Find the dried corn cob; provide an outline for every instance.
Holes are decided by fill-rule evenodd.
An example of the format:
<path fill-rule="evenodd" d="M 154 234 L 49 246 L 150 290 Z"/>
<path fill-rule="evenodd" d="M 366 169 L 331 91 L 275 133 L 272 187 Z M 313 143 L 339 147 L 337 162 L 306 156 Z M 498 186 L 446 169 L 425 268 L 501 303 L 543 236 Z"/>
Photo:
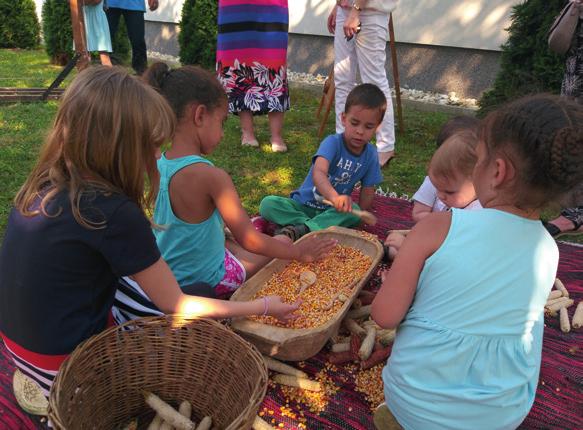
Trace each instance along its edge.
<path fill-rule="evenodd" d="M 297 377 L 289 375 L 279 374 L 272 377 L 273 381 L 283 385 L 291 386 L 301 388 L 305 390 L 314 391 L 318 392 L 321 391 L 321 386 L 319 382 L 304 378 Z"/>
<path fill-rule="evenodd" d="M 556 289 L 562 292 L 564 297 L 569 297 L 569 293 L 565 286 L 559 278 L 556 278 L 555 281 L 554 285 Z"/>
<path fill-rule="evenodd" d="M 392 329 L 385 329 L 377 332 L 377 336 L 379 341 L 385 346 L 389 345 L 393 342 L 396 335 L 396 330 Z"/>
<path fill-rule="evenodd" d="M 366 306 L 362 306 L 361 308 L 352 310 L 347 313 L 347 317 L 353 319 L 357 319 L 364 318 L 370 316 L 372 305 L 368 305 Z"/>
<path fill-rule="evenodd" d="M 373 350 L 376 336 L 376 330 L 373 326 L 366 327 L 367 334 L 360 347 L 358 353 L 358 355 L 361 360 L 365 360 L 369 358 Z"/>
<path fill-rule="evenodd" d="M 561 308 L 560 311 L 560 323 L 561 331 L 564 333 L 568 333 L 570 330 L 570 325 L 567 308 Z"/>
<path fill-rule="evenodd" d="M 212 418 L 209 416 L 205 416 L 201 421 L 196 429 L 197 430 L 210 430 L 212 426 Z"/>
<path fill-rule="evenodd" d="M 368 359 L 361 362 L 361 368 L 364 370 L 371 368 L 378 364 L 383 363 L 387 360 L 390 355 L 391 349 L 390 345 L 382 349 L 380 349 L 372 353 Z"/>
<path fill-rule="evenodd" d="M 255 430 L 275 430 L 275 428 L 270 425 L 258 416 L 256 416 L 254 421 L 252 427 Z"/>
<path fill-rule="evenodd" d="M 343 322 L 345 327 L 354 335 L 364 337 L 366 334 L 366 330 L 363 328 L 351 318 L 345 318 Z"/>
<path fill-rule="evenodd" d="M 580 301 L 578 304 L 572 319 L 572 324 L 573 328 L 578 329 L 582 326 L 583 326 L 583 301 Z"/>
<path fill-rule="evenodd" d="M 262 356 L 265 362 L 268 369 L 283 374 L 305 378 L 308 378 L 308 375 L 304 372 L 291 366 L 286 364 L 267 356 Z"/>
<path fill-rule="evenodd" d="M 559 290 L 552 290 L 549 295 L 547 299 L 547 301 L 548 301 L 559 298 L 563 296 L 563 292 Z"/>
<path fill-rule="evenodd" d="M 574 300 L 569 298 L 563 297 L 556 302 L 549 306 L 547 306 L 547 309 L 551 312 L 556 312 L 560 310 L 562 308 L 567 308 L 571 306 L 574 302 Z"/>
<path fill-rule="evenodd" d="M 195 426 L 193 422 L 187 418 L 183 416 L 171 406 L 152 393 L 144 391 L 143 393 L 146 403 L 160 415 L 164 421 L 169 423 L 178 430 L 194 430 Z"/>
<path fill-rule="evenodd" d="M 341 352 L 350 351 L 350 343 L 340 343 L 332 345 L 331 350 L 333 352 Z"/>

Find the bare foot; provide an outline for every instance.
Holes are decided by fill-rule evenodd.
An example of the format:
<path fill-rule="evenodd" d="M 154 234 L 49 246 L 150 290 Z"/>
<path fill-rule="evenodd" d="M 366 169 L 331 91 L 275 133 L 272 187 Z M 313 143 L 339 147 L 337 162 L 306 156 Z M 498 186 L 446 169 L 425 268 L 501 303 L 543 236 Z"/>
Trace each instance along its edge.
<path fill-rule="evenodd" d="M 379 166 L 383 167 L 389 163 L 390 161 L 394 156 L 394 151 L 390 151 L 386 152 L 378 152 Z"/>

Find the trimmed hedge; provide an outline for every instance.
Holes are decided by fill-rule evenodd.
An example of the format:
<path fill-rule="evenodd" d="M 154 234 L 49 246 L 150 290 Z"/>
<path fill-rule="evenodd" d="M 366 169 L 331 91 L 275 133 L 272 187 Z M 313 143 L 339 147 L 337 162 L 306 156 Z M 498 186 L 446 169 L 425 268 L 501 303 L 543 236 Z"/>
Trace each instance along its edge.
<path fill-rule="evenodd" d="M 71 17 L 69 5 L 69 1 L 57 0 L 45 0 L 42 9 L 43 34 L 45 49 L 51 63 L 63 66 L 73 57 L 73 51 Z"/>
<path fill-rule="evenodd" d="M 492 89 L 484 93 L 479 103 L 479 116 L 483 116 L 500 105 L 508 101 L 524 95 L 543 92 L 559 93 L 564 71 L 564 58 L 551 52 L 548 48 L 548 31 L 555 17 L 566 3 L 566 0 L 527 0 L 522 3 L 514 6 L 511 16 L 511 22 L 508 41 L 502 46 L 501 67 Z"/>
<path fill-rule="evenodd" d="M 218 4 L 217 0 L 185 0 L 182 10 L 182 19 L 180 25 L 180 31 L 178 39 L 180 48 L 179 54 L 181 63 L 185 65 L 190 64 L 196 64 L 214 70 L 216 59 L 217 24 Z"/>
<path fill-rule="evenodd" d="M 40 41 L 40 27 L 36 13 L 34 0 L 0 0 L 0 48 L 13 48 L 28 49 L 37 47 Z"/>

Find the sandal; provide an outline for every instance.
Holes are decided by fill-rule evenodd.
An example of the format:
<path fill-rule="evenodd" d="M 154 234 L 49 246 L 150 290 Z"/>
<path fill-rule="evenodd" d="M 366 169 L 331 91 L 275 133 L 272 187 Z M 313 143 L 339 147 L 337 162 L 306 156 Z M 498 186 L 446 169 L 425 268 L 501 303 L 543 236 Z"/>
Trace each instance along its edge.
<path fill-rule="evenodd" d="M 567 230 L 562 230 L 556 225 L 550 222 L 543 221 L 543 225 L 551 235 L 553 238 L 557 238 L 561 236 L 572 235 L 576 235 L 583 234 L 583 224 L 575 221 L 571 219 L 563 214 L 563 216 L 573 223 L 574 226 L 573 229 Z"/>
<path fill-rule="evenodd" d="M 288 149 L 285 143 L 283 142 L 280 143 L 276 142 L 271 142 L 272 152 L 276 153 L 280 153 L 287 152 Z"/>

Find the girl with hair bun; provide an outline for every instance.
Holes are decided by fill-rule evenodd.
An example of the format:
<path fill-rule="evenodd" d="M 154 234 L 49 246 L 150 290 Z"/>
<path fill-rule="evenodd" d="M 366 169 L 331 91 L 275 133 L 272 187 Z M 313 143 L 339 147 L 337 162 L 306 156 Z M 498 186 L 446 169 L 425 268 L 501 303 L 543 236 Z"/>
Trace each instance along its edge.
<path fill-rule="evenodd" d="M 158 228 L 154 233 L 161 253 L 184 292 L 194 283 L 203 283 L 211 286 L 213 297 L 227 298 L 246 280 L 273 258 L 294 259 L 309 262 L 323 256 L 335 245 L 334 241 L 313 237 L 294 244 L 285 236 L 270 237 L 256 230 L 244 209 L 231 178 L 227 172 L 215 166 L 204 156 L 212 153 L 223 137 L 223 125 L 227 115 L 227 97 L 221 85 L 214 75 L 200 67 L 192 66 L 170 69 L 165 63 L 155 63 L 145 72 L 144 79 L 164 96 L 174 111 L 178 122 L 170 146 L 157 160 L 160 182 L 153 219 Z M 119 308 L 137 316 L 136 307 L 119 295 Z M 135 296 L 133 285 L 126 285 L 125 296 Z M 229 228 L 234 238 L 225 238 L 224 225 Z"/>
<path fill-rule="evenodd" d="M 484 209 L 473 211 L 454 209 L 450 212 L 432 213 L 418 222 L 405 240 L 372 305 L 372 317 L 383 328 L 398 328 L 391 355 L 383 372 L 386 403 L 377 408 L 375 419 L 378 428 L 451 429 L 515 429 L 523 421 L 533 404 L 540 370 L 544 320 L 543 309 L 557 273 L 559 253 L 556 243 L 539 221 L 540 211 L 583 181 L 583 106 L 555 96 L 539 95 L 520 99 L 488 115 L 481 125 L 473 178 L 476 193 Z"/>

